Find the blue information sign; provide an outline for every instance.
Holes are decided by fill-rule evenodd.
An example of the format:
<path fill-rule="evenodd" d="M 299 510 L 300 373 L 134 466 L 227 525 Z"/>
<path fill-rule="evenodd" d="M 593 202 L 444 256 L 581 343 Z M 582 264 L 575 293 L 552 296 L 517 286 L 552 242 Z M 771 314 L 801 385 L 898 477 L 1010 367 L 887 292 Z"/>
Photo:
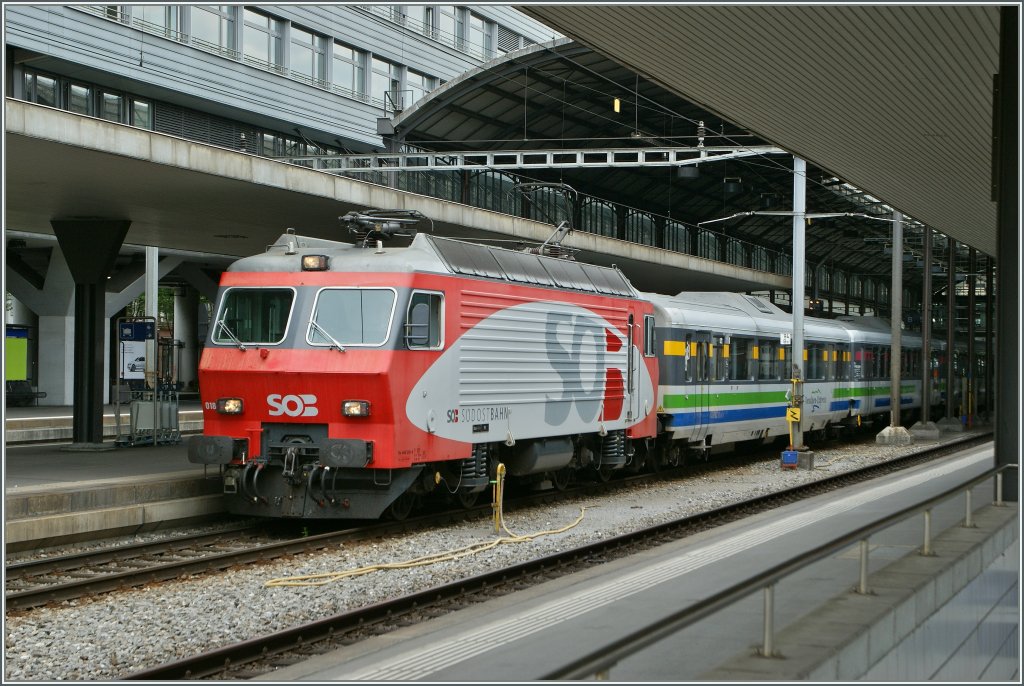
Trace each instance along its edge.
<path fill-rule="evenodd" d="M 155 335 L 155 323 L 151 321 L 143 322 L 122 322 L 119 326 L 119 340 L 124 341 L 141 341 L 154 339 Z"/>

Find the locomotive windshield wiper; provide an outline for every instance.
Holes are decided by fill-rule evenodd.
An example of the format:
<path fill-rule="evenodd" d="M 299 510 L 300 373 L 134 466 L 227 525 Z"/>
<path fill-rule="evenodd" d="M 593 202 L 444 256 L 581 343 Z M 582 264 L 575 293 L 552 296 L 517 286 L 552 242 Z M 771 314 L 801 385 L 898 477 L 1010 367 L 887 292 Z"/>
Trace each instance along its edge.
<path fill-rule="evenodd" d="M 344 352 L 345 348 L 326 331 L 322 326 L 317 323 L 315 319 L 311 319 L 310 322 L 312 328 L 313 328 L 332 343 L 332 347 L 336 347 L 340 352 Z"/>
<path fill-rule="evenodd" d="M 218 321 L 216 325 L 240 350 L 244 351 L 248 349 L 231 330 L 226 323 L 227 312 L 225 312 L 224 316 Z"/>

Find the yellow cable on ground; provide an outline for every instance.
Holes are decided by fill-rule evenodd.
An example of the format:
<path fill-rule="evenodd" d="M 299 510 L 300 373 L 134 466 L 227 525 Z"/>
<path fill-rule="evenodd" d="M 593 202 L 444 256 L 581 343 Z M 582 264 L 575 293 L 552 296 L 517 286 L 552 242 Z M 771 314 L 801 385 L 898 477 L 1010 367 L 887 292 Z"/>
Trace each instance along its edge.
<path fill-rule="evenodd" d="M 492 504 L 496 529 L 503 529 L 508 535 L 488 542 L 473 544 L 459 549 L 428 555 L 401 562 L 370 565 L 350 570 L 276 578 L 266 582 L 264 587 L 299 586 L 320 586 L 344 579 L 365 575 L 379 570 L 394 569 L 403 569 L 434 564 L 439 562 L 456 560 L 506 544 L 526 542 L 542 536 L 562 533 L 575 527 L 583 520 L 586 507 L 582 508 L 579 517 L 572 523 L 559 529 L 542 531 L 526 535 L 513 534 L 505 525 L 502 505 L 505 470 L 503 464 L 499 464 L 497 477 L 493 483 L 494 502 Z"/>

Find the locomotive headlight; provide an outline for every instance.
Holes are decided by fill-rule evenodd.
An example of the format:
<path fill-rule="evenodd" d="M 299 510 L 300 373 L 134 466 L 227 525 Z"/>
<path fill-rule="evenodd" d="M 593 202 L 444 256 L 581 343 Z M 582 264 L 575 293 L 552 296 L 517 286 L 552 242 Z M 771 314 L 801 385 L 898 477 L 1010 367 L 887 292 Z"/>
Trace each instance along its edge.
<path fill-rule="evenodd" d="M 243 402 L 241 398 L 221 398 L 217 400 L 216 407 L 217 412 L 223 414 L 241 414 L 243 411 Z"/>
<path fill-rule="evenodd" d="M 304 255 L 301 260 L 302 270 L 305 271 L 324 271 L 328 269 L 328 257 L 325 255 Z"/>
<path fill-rule="evenodd" d="M 365 417 L 370 415 L 370 405 L 368 401 L 362 400 L 348 400 L 342 402 L 342 415 L 348 417 Z"/>

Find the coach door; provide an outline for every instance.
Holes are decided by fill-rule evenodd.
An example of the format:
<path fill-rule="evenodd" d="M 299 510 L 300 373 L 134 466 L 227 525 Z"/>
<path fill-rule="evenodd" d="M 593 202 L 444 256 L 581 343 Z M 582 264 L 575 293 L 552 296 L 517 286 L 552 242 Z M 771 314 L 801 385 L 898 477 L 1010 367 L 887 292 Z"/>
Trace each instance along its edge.
<path fill-rule="evenodd" d="M 703 441 L 709 431 L 710 419 L 710 382 L 713 377 L 714 361 L 712 350 L 712 339 L 710 331 L 699 331 L 695 333 L 696 349 L 694 380 L 694 396 L 695 418 L 694 432 L 691 440 L 694 442 Z"/>

